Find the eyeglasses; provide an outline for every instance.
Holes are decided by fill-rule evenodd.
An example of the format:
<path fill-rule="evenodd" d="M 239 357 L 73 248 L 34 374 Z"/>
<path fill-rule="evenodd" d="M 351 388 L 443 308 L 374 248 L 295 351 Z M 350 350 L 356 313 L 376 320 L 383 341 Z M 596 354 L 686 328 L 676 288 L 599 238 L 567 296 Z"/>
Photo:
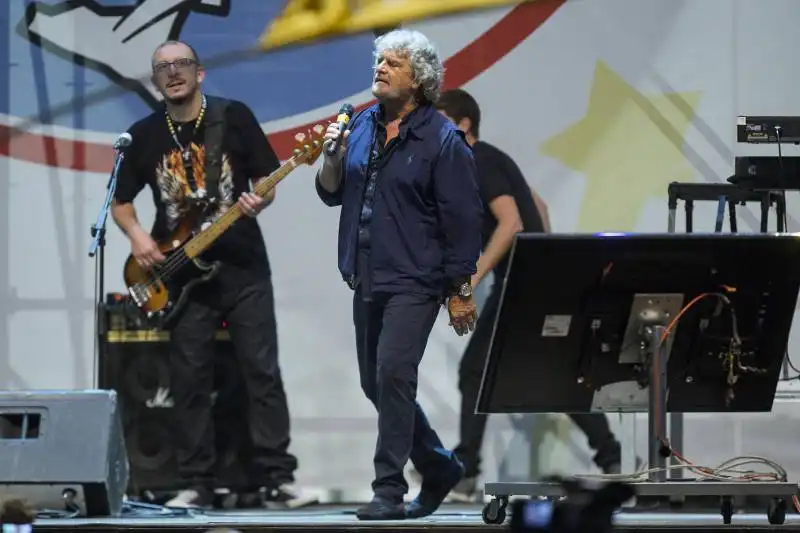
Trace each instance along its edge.
<path fill-rule="evenodd" d="M 155 74 L 161 74 L 169 71 L 170 67 L 174 67 L 176 71 L 181 71 L 186 70 L 198 64 L 195 60 L 190 58 L 183 58 L 174 61 L 168 62 L 162 62 L 158 63 L 153 66 L 153 70 Z"/>

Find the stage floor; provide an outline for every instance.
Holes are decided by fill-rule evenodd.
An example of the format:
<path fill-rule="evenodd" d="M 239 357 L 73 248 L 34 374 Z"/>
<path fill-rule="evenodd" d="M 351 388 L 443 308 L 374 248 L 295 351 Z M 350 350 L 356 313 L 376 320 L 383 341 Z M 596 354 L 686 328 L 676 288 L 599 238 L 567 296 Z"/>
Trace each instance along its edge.
<path fill-rule="evenodd" d="M 496 531 L 501 527 L 484 524 L 481 515 L 481 506 L 446 504 L 434 515 L 424 519 L 378 522 L 364 522 L 357 520 L 354 514 L 356 506 L 318 506 L 290 511 L 223 511 L 201 512 L 183 516 L 149 516 L 145 517 L 78 519 L 39 519 L 34 526 L 34 531 L 65 531 L 73 533 L 107 531 L 172 532 L 181 531 L 204 532 L 216 526 L 252 532 L 279 532 L 283 530 L 300 530 L 353 531 L 402 529 L 406 533 L 433 530 L 440 533 L 487 530 Z M 659 532 L 701 530 L 705 532 L 748 530 L 770 531 L 768 530 L 800 531 L 800 514 L 788 514 L 784 526 L 772 526 L 768 524 L 765 514 L 735 514 L 731 525 L 725 526 L 719 514 L 705 514 L 624 512 L 617 515 L 615 531 L 659 530 Z"/>

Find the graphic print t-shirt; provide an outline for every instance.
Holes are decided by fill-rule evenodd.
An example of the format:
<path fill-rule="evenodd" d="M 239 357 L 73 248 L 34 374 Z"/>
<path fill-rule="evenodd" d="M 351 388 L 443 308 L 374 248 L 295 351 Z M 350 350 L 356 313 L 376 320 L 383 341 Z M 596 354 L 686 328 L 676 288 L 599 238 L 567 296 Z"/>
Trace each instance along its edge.
<path fill-rule="evenodd" d="M 158 241 L 168 237 L 178 226 L 190 207 L 187 200 L 192 191 L 183 162 L 183 150 L 177 145 L 168 128 L 165 112 L 162 108 L 129 128 L 133 141 L 127 150 L 120 170 L 115 199 L 121 203 L 131 202 L 146 185 L 150 186 L 156 208 L 156 217 L 152 230 L 153 237 Z M 279 161 L 251 110 L 243 103 L 231 100 L 228 105 L 222 145 L 222 164 L 218 186 L 218 208 L 210 213 L 205 222 L 212 222 L 233 206 L 241 194 L 251 190 L 251 180 L 267 176 L 279 167 Z M 208 261 L 218 260 L 248 269 L 269 271 L 266 249 L 261 231 L 256 220 L 250 217 L 241 217 L 201 256 Z M 177 137 L 182 146 L 190 148 L 192 155 L 192 176 L 198 189 L 205 189 L 205 119 L 195 131 L 195 121 L 175 125 Z"/>

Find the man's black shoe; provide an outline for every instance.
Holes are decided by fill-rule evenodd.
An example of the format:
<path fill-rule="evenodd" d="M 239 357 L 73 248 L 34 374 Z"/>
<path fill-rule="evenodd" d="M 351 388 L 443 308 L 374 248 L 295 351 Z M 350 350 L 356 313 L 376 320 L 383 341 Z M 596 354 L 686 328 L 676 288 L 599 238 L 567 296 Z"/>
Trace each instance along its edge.
<path fill-rule="evenodd" d="M 402 501 L 396 502 L 376 495 L 369 503 L 356 510 L 356 515 L 359 520 L 400 520 L 406 518 L 406 512 L 404 507 Z"/>

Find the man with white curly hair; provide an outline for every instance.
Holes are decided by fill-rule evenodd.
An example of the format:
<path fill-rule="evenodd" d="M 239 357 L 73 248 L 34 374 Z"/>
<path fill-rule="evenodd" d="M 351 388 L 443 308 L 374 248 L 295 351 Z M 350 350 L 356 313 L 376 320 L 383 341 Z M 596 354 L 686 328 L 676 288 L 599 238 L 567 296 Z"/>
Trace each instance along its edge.
<path fill-rule="evenodd" d="M 460 336 L 474 329 L 476 314 L 471 285 L 481 247 L 482 203 L 478 192 L 475 163 L 464 135 L 433 106 L 440 95 L 444 68 L 436 49 L 422 33 L 402 28 L 376 38 L 372 91 L 378 102 L 355 115 L 333 155 L 326 153 L 316 180 L 317 193 L 328 206 L 341 206 L 339 230 L 339 270 L 354 292 L 353 313 L 361 387 L 378 412 L 378 437 L 374 460 L 373 500 L 356 512 L 360 519 L 394 519 L 422 517 L 434 513 L 452 488 L 464 477 L 464 467 L 451 451 L 445 449 L 416 400 L 418 367 L 442 302 L 447 304 L 451 325 Z M 423 478 L 421 492 L 406 508 L 402 500 L 409 488 L 403 472 L 409 457 Z M 326 134 L 326 148 L 340 135 L 338 126 L 332 123 Z"/>

